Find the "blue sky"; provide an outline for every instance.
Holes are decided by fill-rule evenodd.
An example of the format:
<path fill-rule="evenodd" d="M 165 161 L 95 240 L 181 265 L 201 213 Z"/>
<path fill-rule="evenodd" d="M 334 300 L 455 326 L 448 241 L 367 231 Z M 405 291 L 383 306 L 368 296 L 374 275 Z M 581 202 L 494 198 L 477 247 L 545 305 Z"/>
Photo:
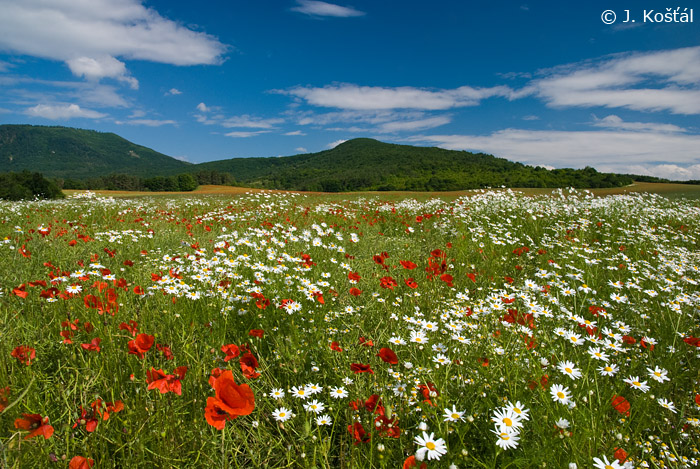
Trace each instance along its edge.
<path fill-rule="evenodd" d="M 389 142 L 486 152 L 523 163 L 551 167 L 594 167 L 600 170 L 655 175 L 677 179 L 700 179 L 700 5 L 638 1 L 551 2 L 547 1 L 402 1 L 214 0 L 202 2 L 167 0 L 0 0 L 0 122 L 71 126 L 113 132 L 139 144 L 193 163 L 235 157 L 289 155 L 323 150 L 350 138 L 369 137 Z M 657 22 L 658 14 L 678 8 L 675 22 Z M 604 24 L 602 14 L 609 9 L 618 15 L 614 24 Z M 679 22 L 694 5 L 693 22 Z"/>

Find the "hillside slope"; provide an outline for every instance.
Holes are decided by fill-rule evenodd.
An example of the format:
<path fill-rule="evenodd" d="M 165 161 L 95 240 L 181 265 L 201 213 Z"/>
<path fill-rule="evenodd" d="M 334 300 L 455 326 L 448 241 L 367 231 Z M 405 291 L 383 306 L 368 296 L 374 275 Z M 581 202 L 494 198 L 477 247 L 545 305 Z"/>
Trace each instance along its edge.
<path fill-rule="evenodd" d="M 343 143 L 332 149 L 322 152 L 275 158 L 238 158 L 209 162 L 196 165 L 191 169 L 195 171 L 213 171 L 230 173 L 239 182 L 257 187 L 334 192 L 360 190 L 405 190 L 424 191 L 455 190 L 502 186 L 515 187 L 613 187 L 630 184 L 633 180 L 626 176 L 599 173 L 591 167 L 582 170 L 562 169 L 550 171 L 544 168 L 528 166 L 485 154 L 448 150 L 432 147 L 420 147 L 385 143 L 367 138 L 358 138 Z"/>
<path fill-rule="evenodd" d="M 47 177 L 81 179 L 117 173 L 122 173 L 140 176 L 148 176 L 160 174 L 164 172 L 186 172 L 191 165 L 129 141 L 113 133 L 103 133 L 95 131 L 63 127 L 51 127 L 27 125 L 0 125 L 0 172 L 29 170 L 39 171 Z"/>

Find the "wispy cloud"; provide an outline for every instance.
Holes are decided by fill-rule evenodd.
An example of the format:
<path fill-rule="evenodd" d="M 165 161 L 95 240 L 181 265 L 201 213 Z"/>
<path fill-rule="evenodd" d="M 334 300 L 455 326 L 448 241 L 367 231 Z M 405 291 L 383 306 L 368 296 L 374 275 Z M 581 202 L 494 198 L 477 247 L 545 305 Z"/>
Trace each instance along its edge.
<path fill-rule="evenodd" d="M 261 130 L 263 131 L 237 131 L 226 133 L 225 136 L 235 138 L 247 138 L 257 136 L 265 133 L 269 133 L 269 131 L 265 130 Z"/>
<path fill-rule="evenodd" d="M 624 130 L 644 132 L 648 131 L 653 132 L 686 132 L 687 130 L 681 127 L 672 124 L 637 122 L 629 122 L 623 121 L 618 115 L 610 115 L 604 118 L 599 119 L 594 116 L 594 121 L 592 125 L 599 127 L 618 129 Z"/>
<path fill-rule="evenodd" d="M 321 87 L 297 87 L 286 90 L 275 90 L 275 92 L 292 96 L 303 100 L 308 104 L 315 106 L 335 108 L 350 110 L 380 110 L 403 109 L 440 110 L 478 105 L 481 100 L 494 96 L 507 97 L 513 96 L 513 90 L 505 86 L 499 86 L 488 88 L 475 88 L 468 86 L 463 86 L 455 89 L 439 90 L 433 90 L 411 87 L 383 87 L 361 86 L 354 84 L 338 84 Z"/>
<path fill-rule="evenodd" d="M 295 130 L 297 131 L 292 131 L 284 133 L 285 136 L 305 136 L 306 134 L 300 130 Z"/>
<path fill-rule="evenodd" d="M 226 118 L 219 123 L 226 128 L 250 128 L 271 129 L 276 125 L 284 122 L 284 119 L 278 118 L 260 118 L 248 115 L 244 115 L 240 116 L 235 116 Z"/>
<path fill-rule="evenodd" d="M 343 139 L 339 139 L 328 144 L 326 148 L 329 149 L 335 148 L 337 146 L 341 144 L 346 142 L 348 140 Z"/>
<path fill-rule="evenodd" d="M 430 143 L 449 149 L 487 152 L 508 159 L 534 165 L 549 165 L 557 167 L 583 167 L 589 165 L 597 168 L 608 167 L 612 164 L 619 168 L 642 164 L 652 165 L 661 164 L 691 165 L 700 163 L 700 135 L 651 131 L 641 132 L 624 130 L 562 131 L 506 129 L 486 135 L 426 135 L 411 137 L 406 141 Z"/>
<path fill-rule="evenodd" d="M 312 0 L 297 0 L 297 6 L 291 8 L 291 10 L 313 16 L 324 17 L 355 17 L 365 15 L 365 13 L 354 8 L 342 6 L 325 2 Z"/>
<path fill-rule="evenodd" d="M 381 133 L 390 133 L 408 131 L 416 131 L 430 129 L 450 123 L 451 121 L 450 117 L 446 116 L 437 116 L 419 120 L 397 121 L 384 123 L 376 130 Z"/>
<path fill-rule="evenodd" d="M 138 89 L 139 82 L 127 72 L 125 64 L 111 56 L 102 56 L 98 58 L 80 57 L 67 60 L 66 62 L 71 71 L 75 76 L 84 77 L 89 80 L 98 81 L 103 78 L 109 77 L 128 84 L 133 89 Z"/>
<path fill-rule="evenodd" d="M 66 120 L 74 118 L 87 118 L 96 119 L 106 117 L 107 115 L 93 110 L 81 108 L 78 104 L 61 104 L 49 105 L 41 104 L 26 109 L 25 114 L 32 117 L 37 117 L 52 120 Z"/>
<path fill-rule="evenodd" d="M 166 92 L 165 95 L 168 96 L 172 96 L 181 95 L 182 93 L 182 91 L 181 91 L 176 88 L 172 88 Z"/>
<path fill-rule="evenodd" d="M 131 119 L 123 122 L 130 125 L 139 125 L 151 127 L 159 127 L 165 125 L 172 125 L 177 126 L 177 122 L 173 120 L 144 119 Z"/>
<path fill-rule="evenodd" d="M 621 54 L 595 61 L 558 67 L 544 72 L 544 78 L 534 80 L 523 90 L 523 94 L 531 93 L 539 97 L 552 107 L 594 107 L 625 108 L 641 111 L 667 111 L 677 114 L 700 114 L 700 47 L 685 48 L 645 53 Z"/>

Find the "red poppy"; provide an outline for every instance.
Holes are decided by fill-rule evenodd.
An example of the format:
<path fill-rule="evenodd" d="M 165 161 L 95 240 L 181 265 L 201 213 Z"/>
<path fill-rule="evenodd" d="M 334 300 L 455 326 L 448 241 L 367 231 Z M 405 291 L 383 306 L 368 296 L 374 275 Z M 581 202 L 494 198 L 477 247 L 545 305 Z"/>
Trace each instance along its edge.
<path fill-rule="evenodd" d="M 348 430 L 354 439 L 354 444 L 356 445 L 360 443 L 365 443 L 369 441 L 371 436 L 367 434 L 365 430 L 360 422 L 356 422 L 352 425 L 348 425 Z"/>
<path fill-rule="evenodd" d="M 91 351 L 100 352 L 101 349 L 99 345 L 101 343 L 101 339 L 102 338 L 96 337 L 89 343 L 85 343 L 81 344 L 81 346 L 84 350 Z"/>
<path fill-rule="evenodd" d="M 94 459 L 86 458 L 82 456 L 74 456 L 69 463 L 69 469 L 88 469 L 92 468 L 94 464 Z"/>
<path fill-rule="evenodd" d="M 365 364 L 353 363 L 350 368 L 356 374 L 368 372 L 372 374 L 374 374 L 374 373 L 369 364 Z"/>
<path fill-rule="evenodd" d="M 168 360 L 173 360 L 174 356 L 169 346 L 161 344 L 156 344 L 156 347 L 158 351 L 162 352 L 163 356 Z"/>
<path fill-rule="evenodd" d="M 155 339 L 153 335 L 150 335 L 143 333 L 136 335 L 135 339 L 128 342 L 129 354 L 133 354 L 138 356 L 138 358 L 144 358 L 145 353 L 150 350 L 154 343 Z"/>
<path fill-rule="evenodd" d="M 136 321 L 130 320 L 129 319 L 128 323 L 122 322 L 119 326 L 119 330 L 126 330 L 133 336 L 135 336 L 138 331 L 138 324 Z"/>
<path fill-rule="evenodd" d="M 374 345 L 373 341 L 365 339 L 365 337 L 361 336 L 358 340 L 361 345 L 368 347 L 373 347 Z"/>
<path fill-rule="evenodd" d="M 97 414 L 101 416 L 105 421 L 109 419 L 112 413 L 119 413 L 124 409 L 124 405 L 122 401 L 109 402 L 105 403 L 100 399 L 98 399 L 90 405 Z"/>
<path fill-rule="evenodd" d="M 214 382 L 215 397 L 208 397 L 205 412 L 205 417 L 208 423 L 221 431 L 225 426 L 226 421 L 237 418 L 238 416 L 251 414 L 255 407 L 255 402 L 253 392 L 247 384 L 236 384 L 231 371 L 226 369 Z"/>
<path fill-rule="evenodd" d="M 17 359 L 21 363 L 26 365 L 30 365 L 32 360 L 34 360 L 36 356 L 36 351 L 34 348 L 23 345 L 17 347 L 11 352 L 11 356 Z"/>
<path fill-rule="evenodd" d="M 353 296 L 358 296 L 362 294 L 362 290 L 357 289 L 359 288 L 352 287 L 354 288 L 350 288 L 349 293 Z"/>
<path fill-rule="evenodd" d="M 239 356 L 240 354 L 240 350 L 238 346 L 234 344 L 229 344 L 221 346 L 221 351 L 225 353 L 226 355 L 224 359 L 225 363 Z"/>
<path fill-rule="evenodd" d="M 352 281 L 358 281 L 362 278 L 361 277 L 358 273 L 354 272 L 348 272 L 348 279 Z"/>
<path fill-rule="evenodd" d="M 264 332 L 264 330 L 260 329 L 253 329 L 249 331 L 249 336 L 261 338 L 263 338 Z"/>
<path fill-rule="evenodd" d="M 392 291 L 394 287 L 398 285 L 396 281 L 396 280 L 389 276 L 385 276 L 380 279 L 380 286 L 383 288 L 388 289 L 392 289 Z"/>
<path fill-rule="evenodd" d="M 209 380 L 209 383 L 212 388 L 214 388 L 214 384 L 219 377 L 220 377 L 223 372 L 223 370 L 217 367 L 217 368 L 212 369 Z"/>
<path fill-rule="evenodd" d="M 636 340 L 632 337 L 628 335 L 624 335 L 622 339 L 624 343 L 631 345 L 636 343 Z"/>
<path fill-rule="evenodd" d="M 401 260 L 400 263 L 405 269 L 412 270 L 416 268 L 417 266 L 416 264 L 410 261 L 405 261 Z"/>
<path fill-rule="evenodd" d="M 411 455 L 404 461 L 402 469 L 411 469 L 417 466 L 416 458 L 415 455 Z M 427 469 L 427 464 L 424 462 L 420 464 L 420 469 Z"/>
<path fill-rule="evenodd" d="M 624 449 L 620 448 L 616 448 L 615 453 L 614 451 L 613 457 L 618 460 L 620 464 L 624 464 L 626 459 L 627 459 L 628 454 Z"/>
<path fill-rule="evenodd" d="M 398 425 L 398 419 L 395 415 L 393 418 L 389 418 L 385 415 L 382 414 L 377 416 L 374 421 L 375 428 L 381 437 L 400 438 L 401 431 Z"/>
<path fill-rule="evenodd" d="M 689 345 L 697 347 L 700 347 L 700 338 L 692 337 L 694 336 L 690 336 L 688 337 L 683 339 L 683 341 Z"/>
<path fill-rule="evenodd" d="M 418 286 L 417 282 L 413 279 L 415 278 L 408 278 L 404 280 L 405 285 L 412 289 L 416 289 Z"/>
<path fill-rule="evenodd" d="M 389 348 L 381 348 L 377 356 L 385 362 L 393 365 L 398 364 L 398 358 L 396 354 Z"/>
<path fill-rule="evenodd" d="M 441 280 L 446 283 L 449 287 L 453 287 L 454 286 L 452 282 L 453 282 L 453 276 L 449 274 L 445 273 L 440 276 L 440 280 Z"/>
<path fill-rule="evenodd" d="M 95 431 L 99 422 L 100 421 L 96 418 L 94 410 L 89 410 L 82 407 L 82 404 L 80 407 L 80 415 L 78 419 L 72 427 L 74 429 L 80 425 L 84 425 L 87 432 L 91 433 Z"/>
<path fill-rule="evenodd" d="M 180 366 L 174 370 L 174 374 L 167 374 L 162 370 L 156 370 L 153 368 L 147 372 L 147 376 L 148 390 L 158 389 L 161 394 L 164 394 L 168 392 L 173 392 L 178 395 L 181 395 L 181 381 L 187 373 L 187 366 Z"/>
<path fill-rule="evenodd" d="M 13 294 L 19 297 L 24 299 L 29 294 L 26 290 L 26 286 L 27 285 L 23 284 L 18 287 L 14 288 L 12 291 Z"/>
<path fill-rule="evenodd" d="M 46 439 L 50 438 L 54 432 L 54 428 L 49 423 L 49 416 L 43 417 L 39 414 L 31 414 L 23 413 L 23 418 L 19 418 L 14 421 L 15 428 L 22 430 L 32 430 L 29 434 L 24 437 L 24 440 L 39 436 L 42 436 Z"/>
<path fill-rule="evenodd" d="M 424 402 L 432 406 L 435 406 L 431 399 L 439 396 L 439 392 L 435 386 L 432 382 L 427 382 L 426 384 L 422 384 L 418 387 L 420 392 L 424 398 Z"/>
<path fill-rule="evenodd" d="M 376 408 L 378 413 L 383 414 L 384 410 L 380 396 L 377 394 L 372 394 L 364 403 L 365 409 L 369 412 L 374 412 Z"/>
<path fill-rule="evenodd" d="M 343 350 L 339 345 L 340 344 L 336 341 L 333 341 L 331 344 L 330 348 L 335 351 L 340 352 L 344 351 Z"/>
<path fill-rule="evenodd" d="M 8 386 L 4 388 L 0 388 L 0 413 L 3 412 L 8 405 L 9 404 L 10 388 L 9 386 Z"/>
<path fill-rule="evenodd" d="M 256 368 L 258 367 L 258 362 L 254 355 L 250 352 L 246 352 L 239 360 L 242 372 L 246 378 L 250 379 L 254 379 L 260 377 L 260 373 L 256 372 Z"/>
<path fill-rule="evenodd" d="M 613 408 L 623 415 L 629 416 L 630 414 L 629 410 L 631 406 L 627 400 L 622 396 L 614 395 L 611 401 Z"/>

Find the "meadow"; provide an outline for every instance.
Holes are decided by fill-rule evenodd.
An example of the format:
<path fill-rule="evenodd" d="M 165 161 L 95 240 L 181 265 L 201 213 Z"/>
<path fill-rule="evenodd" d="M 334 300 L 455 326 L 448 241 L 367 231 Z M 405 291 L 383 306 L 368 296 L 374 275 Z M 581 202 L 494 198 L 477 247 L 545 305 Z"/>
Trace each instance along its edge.
<path fill-rule="evenodd" d="M 561 190 L 527 196 L 504 190 L 477 191 L 440 198 L 374 194 L 329 196 L 267 191 L 126 197 L 76 192 L 63 201 L 0 202 L 0 466 L 10 468 L 212 467 L 469 468 L 639 468 L 696 467 L 700 458 L 700 265 L 698 200 L 632 192 L 599 196 L 587 191 Z"/>

